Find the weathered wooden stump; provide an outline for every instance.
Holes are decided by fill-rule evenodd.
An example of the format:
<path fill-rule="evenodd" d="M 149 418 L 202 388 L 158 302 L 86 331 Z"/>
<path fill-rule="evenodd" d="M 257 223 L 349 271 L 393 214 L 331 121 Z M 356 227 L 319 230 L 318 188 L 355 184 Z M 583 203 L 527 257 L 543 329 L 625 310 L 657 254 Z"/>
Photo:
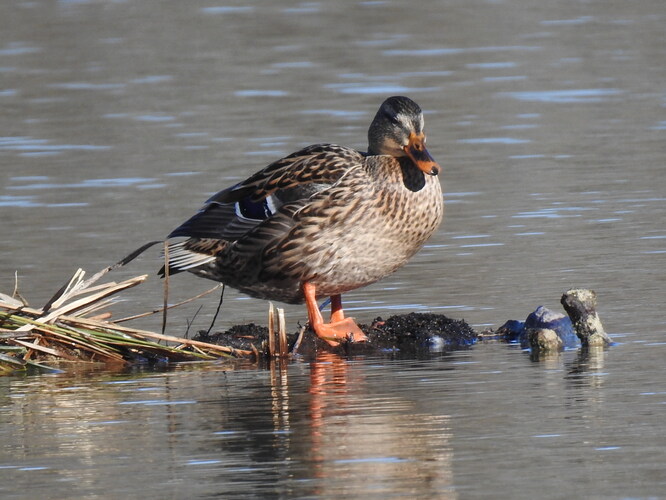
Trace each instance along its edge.
<path fill-rule="evenodd" d="M 587 289 L 570 289 L 562 295 L 561 303 L 571 320 L 575 331 L 583 346 L 603 346 L 613 343 L 605 332 L 596 310 L 597 301 L 595 292 Z"/>

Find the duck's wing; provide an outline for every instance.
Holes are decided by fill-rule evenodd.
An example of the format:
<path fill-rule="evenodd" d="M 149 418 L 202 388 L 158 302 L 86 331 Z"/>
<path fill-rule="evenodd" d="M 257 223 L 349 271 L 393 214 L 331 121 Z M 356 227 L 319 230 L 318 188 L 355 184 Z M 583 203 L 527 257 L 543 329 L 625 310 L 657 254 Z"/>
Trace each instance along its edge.
<path fill-rule="evenodd" d="M 344 147 L 332 144 L 320 144 L 310 146 L 274 162 L 237 185 L 219 192 L 207 200 L 206 204 L 192 217 L 172 232 L 168 238 L 182 237 L 234 241 L 246 234 L 259 224 L 273 216 L 284 204 L 303 203 L 314 194 L 333 185 L 350 169 L 361 165 L 364 157 L 363 153 Z"/>
<path fill-rule="evenodd" d="M 345 172 L 361 163 L 365 154 L 349 148 L 333 144 L 318 144 L 307 147 L 273 163 L 232 188 L 219 193 L 210 199 L 225 202 L 235 202 L 247 197 L 254 201 L 264 199 L 271 194 L 283 190 L 288 192 L 293 189 L 312 184 L 323 186 L 320 190 L 335 183 Z M 290 193 L 290 201 L 294 201 L 294 195 L 298 196 L 298 191 Z"/>
<path fill-rule="evenodd" d="M 364 154 L 352 149 L 332 144 L 319 144 L 307 147 L 275 162 L 238 184 L 219 192 L 210 198 L 198 212 L 169 234 L 168 238 L 185 237 L 184 241 L 170 243 L 169 248 L 169 266 L 171 274 L 205 265 L 215 260 L 217 253 L 247 235 L 238 251 L 251 253 L 286 234 L 293 224 L 293 214 L 307 204 L 311 196 L 333 185 L 349 170 L 362 165 Z M 159 274 L 164 275 L 164 267 Z"/>

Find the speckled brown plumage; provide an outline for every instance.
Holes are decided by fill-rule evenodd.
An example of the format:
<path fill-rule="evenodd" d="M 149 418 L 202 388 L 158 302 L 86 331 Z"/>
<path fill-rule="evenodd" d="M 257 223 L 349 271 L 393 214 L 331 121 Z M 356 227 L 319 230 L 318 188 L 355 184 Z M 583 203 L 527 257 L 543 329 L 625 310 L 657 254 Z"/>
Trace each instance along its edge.
<path fill-rule="evenodd" d="M 312 283 L 316 288 L 316 296 L 334 296 L 375 282 L 404 265 L 436 230 L 443 218 L 443 198 L 438 177 L 439 167 L 426 151 L 421 109 L 406 97 L 391 97 L 382 104 L 369 130 L 369 148 L 367 154 L 333 144 L 320 144 L 307 147 L 267 166 L 244 181 L 213 196 L 199 212 L 172 233 L 170 237 L 186 236 L 186 240 L 170 245 L 170 273 L 187 270 L 200 276 L 222 282 L 252 296 L 292 303 L 303 302 L 303 283 Z"/>

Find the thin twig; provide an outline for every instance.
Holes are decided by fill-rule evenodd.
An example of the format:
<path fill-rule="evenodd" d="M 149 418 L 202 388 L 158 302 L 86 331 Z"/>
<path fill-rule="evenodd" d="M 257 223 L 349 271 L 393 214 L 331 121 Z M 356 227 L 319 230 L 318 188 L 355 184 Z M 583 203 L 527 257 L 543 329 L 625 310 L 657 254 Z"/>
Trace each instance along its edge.
<path fill-rule="evenodd" d="M 225 286 L 226 285 L 222 284 L 222 289 L 219 302 L 215 313 L 211 323 L 206 333 L 207 335 L 210 334 L 211 330 L 212 330 L 214 325 L 222 306 L 224 297 Z"/>
<path fill-rule="evenodd" d="M 213 292 L 224 285 L 220 284 L 212 288 L 195 296 L 192 297 L 172 305 L 168 306 L 168 309 L 172 309 L 183 305 L 205 296 Z M 150 311 L 139 314 L 118 319 L 113 322 L 115 323 L 120 323 L 129 321 L 149 316 L 163 311 L 163 307 L 161 307 Z"/>
<path fill-rule="evenodd" d="M 293 354 L 297 353 L 305 333 L 307 326 L 300 326 L 299 332 L 296 340 L 292 349 L 292 354 Z"/>
<path fill-rule="evenodd" d="M 194 321 L 203 307 L 201 304 L 195 313 L 192 318 L 187 320 L 187 326 L 185 334 L 185 338 L 188 338 L 189 334 L 189 331 Z"/>
<path fill-rule="evenodd" d="M 14 276 L 14 287 L 12 295 L 12 297 L 16 297 L 16 296 L 18 292 L 18 271 L 15 271 Z"/>
<path fill-rule="evenodd" d="M 168 303 L 169 279 L 170 274 L 169 271 L 169 247 L 168 240 L 164 240 L 164 286 L 163 307 L 162 324 L 161 333 L 164 334 L 166 330 Z"/>
<path fill-rule="evenodd" d="M 15 271 L 14 275 L 15 279 L 14 289 L 12 295 L 13 299 L 17 297 L 21 301 L 23 305 L 27 306 L 28 304 L 27 300 L 21 295 L 19 291 L 18 280 L 18 271 Z"/>

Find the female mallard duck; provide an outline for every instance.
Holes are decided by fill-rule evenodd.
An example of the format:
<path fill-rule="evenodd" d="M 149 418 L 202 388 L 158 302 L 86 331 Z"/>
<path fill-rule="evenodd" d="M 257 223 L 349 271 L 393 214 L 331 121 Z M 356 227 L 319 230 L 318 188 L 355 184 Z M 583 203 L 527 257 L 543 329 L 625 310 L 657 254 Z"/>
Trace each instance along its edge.
<path fill-rule="evenodd" d="M 351 318 L 345 318 L 341 302 L 342 293 L 373 283 L 400 268 L 418 251 L 439 226 L 443 216 L 443 197 L 437 175 L 441 169 L 425 148 L 424 119 L 420 107 L 407 97 L 395 96 L 383 102 L 369 128 L 367 153 L 332 144 L 312 145 L 274 162 L 245 180 L 212 196 L 200 211 L 170 234 L 168 238 L 187 237 L 184 241 L 169 244 L 169 274 L 187 270 L 199 276 L 222 282 L 254 297 L 292 303 L 306 302 L 310 325 L 317 335 L 333 346 L 345 340 L 363 341 L 367 338 Z M 329 324 L 324 322 L 316 300 L 324 296 L 331 296 L 331 318 Z"/>

